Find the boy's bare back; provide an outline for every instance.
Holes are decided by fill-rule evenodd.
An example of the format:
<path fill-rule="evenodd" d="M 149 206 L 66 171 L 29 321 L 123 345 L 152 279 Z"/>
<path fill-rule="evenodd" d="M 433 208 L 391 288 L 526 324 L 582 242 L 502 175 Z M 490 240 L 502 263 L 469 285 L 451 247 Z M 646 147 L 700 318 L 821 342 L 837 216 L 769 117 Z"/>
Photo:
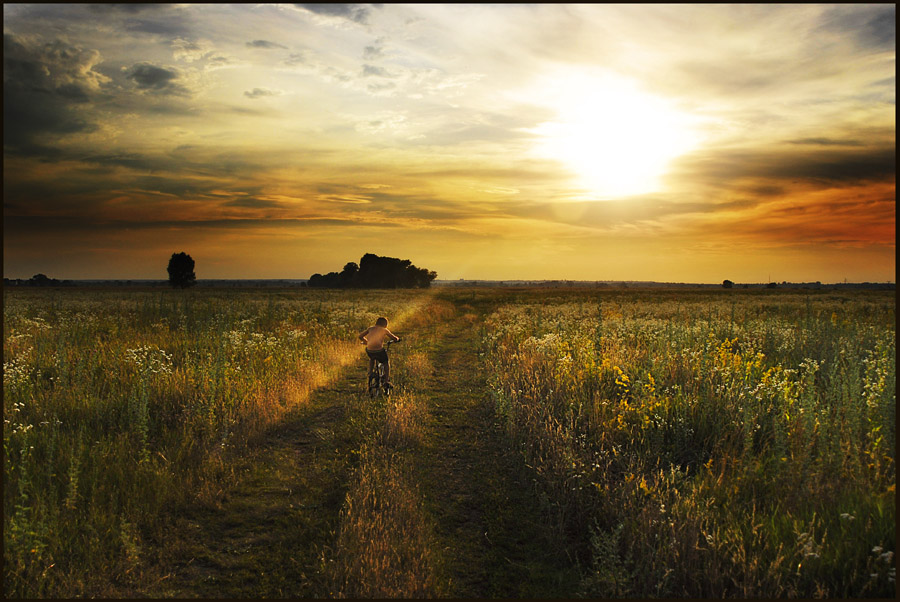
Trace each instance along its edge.
<path fill-rule="evenodd" d="M 385 327 L 375 325 L 370 327 L 359 335 L 359 339 L 365 342 L 367 350 L 377 351 L 383 349 L 384 339 L 389 338 L 392 340 L 400 340 L 397 336 L 392 333 Z"/>

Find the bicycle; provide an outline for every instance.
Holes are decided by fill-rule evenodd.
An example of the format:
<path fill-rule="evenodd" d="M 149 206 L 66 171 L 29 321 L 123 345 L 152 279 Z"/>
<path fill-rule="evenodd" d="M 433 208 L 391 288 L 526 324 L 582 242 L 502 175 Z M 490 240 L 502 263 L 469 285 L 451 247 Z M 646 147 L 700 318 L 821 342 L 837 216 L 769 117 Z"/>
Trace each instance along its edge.
<path fill-rule="evenodd" d="M 376 365 L 371 375 L 369 376 L 368 389 L 369 396 L 374 400 L 380 396 L 389 397 L 393 387 L 388 385 L 385 380 L 385 365 L 380 359 L 376 359 Z M 387 351 L 391 344 L 399 341 L 388 340 L 385 344 L 385 351 Z"/>

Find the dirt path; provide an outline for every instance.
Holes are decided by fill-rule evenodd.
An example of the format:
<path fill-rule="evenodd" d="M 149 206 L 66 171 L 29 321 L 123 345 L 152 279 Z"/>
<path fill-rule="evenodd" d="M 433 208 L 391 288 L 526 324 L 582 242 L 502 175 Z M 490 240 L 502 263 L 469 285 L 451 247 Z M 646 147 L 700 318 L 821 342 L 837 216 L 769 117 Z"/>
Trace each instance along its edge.
<path fill-rule="evenodd" d="M 327 595 L 327 584 L 321 569 L 321 550 L 331 542 L 346 489 L 348 469 L 347 451 L 352 445 L 351 434 L 344 421 L 346 397 L 355 394 L 351 371 L 347 369 L 338 382 L 315 393 L 307 406 L 298 411 L 296 415 L 270 431 L 261 445 L 239 463 L 239 484 L 227 492 L 218 508 L 193 507 L 180 514 L 176 524 L 176 557 L 172 559 L 169 576 L 145 594 L 151 597 L 265 597 L 322 597 Z"/>
<path fill-rule="evenodd" d="M 312 393 L 307 405 L 267 434 L 257 449 L 240 460 L 238 485 L 228 491 L 217 508 L 194 507 L 181 512 L 173 530 L 175 555 L 166 561 L 165 577 L 139 595 L 154 597 L 281 597 L 331 597 L 330 584 L 323 568 L 323 551 L 333 544 L 352 473 L 353 456 L 360 442 L 346 411 L 348 402 L 359 401 L 359 382 L 364 372 L 362 361 L 347 368 L 332 384 Z M 423 444 L 415 450 L 411 466 L 437 542 L 435 577 L 441 593 L 454 597 L 527 597 L 572 596 L 578 583 L 577 572 L 551 531 L 520 459 L 506 449 L 501 428 L 496 424 L 475 344 L 469 340 L 472 324 L 458 317 L 426 328 L 411 337 L 436 369 L 418 388 L 429 408 Z"/>
<path fill-rule="evenodd" d="M 416 463 L 426 508 L 432 514 L 443 551 L 442 578 L 451 597 L 539 597 L 572 595 L 578 583 L 578 577 L 563 548 L 556 542 L 520 460 L 505 447 L 501 426 L 497 424 L 478 356 L 478 345 L 471 338 L 472 327 L 461 319 L 441 327 L 440 345 L 432 344 L 432 364 L 438 368 L 428 384 L 429 418 L 425 445 Z"/>

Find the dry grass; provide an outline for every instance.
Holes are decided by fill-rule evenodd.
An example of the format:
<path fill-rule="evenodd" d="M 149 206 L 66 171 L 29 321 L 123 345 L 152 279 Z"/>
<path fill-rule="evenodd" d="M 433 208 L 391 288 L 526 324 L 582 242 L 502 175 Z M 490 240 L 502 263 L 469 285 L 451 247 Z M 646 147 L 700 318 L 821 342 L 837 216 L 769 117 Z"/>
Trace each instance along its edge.
<path fill-rule="evenodd" d="M 414 598 L 433 597 L 438 593 L 434 573 L 434 539 L 430 522 L 422 506 L 421 496 L 411 477 L 411 468 L 408 458 L 423 442 L 428 411 L 425 400 L 418 394 L 433 371 L 427 355 L 416 343 L 421 330 L 428 325 L 445 318 L 452 309 L 446 302 L 430 299 L 415 314 L 408 314 L 397 320 L 394 329 L 406 342 L 391 349 L 392 380 L 398 388 L 390 397 L 373 401 L 362 395 L 348 406 L 363 443 L 359 455 L 359 463 L 341 513 L 340 526 L 335 545 L 325 556 L 325 569 L 333 584 L 333 595 L 344 598 Z"/>
<path fill-rule="evenodd" d="M 326 569 L 332 576 L 334 587 L 333 595 L 342 598 L 423 598 L 436 596 L 432 565 L 432 540 L 430 528 L 422 511 L 419 491 L 408 479 L 408 470 L 400 456 L 379 445 L 362 447 L 356 479 L 347 495 L 341 514 L 341 526 Z"/>
<path fill-rule="evenodd" d="M 392 395 L 385 408 L 383 424 L 378 431 L 378 440 L 386 449 L 405 449 L 421 444 L 424 434 L 424 425 L 427 415 L 427 411 L 424 405 L 414 394 L 406 393 Z"/>

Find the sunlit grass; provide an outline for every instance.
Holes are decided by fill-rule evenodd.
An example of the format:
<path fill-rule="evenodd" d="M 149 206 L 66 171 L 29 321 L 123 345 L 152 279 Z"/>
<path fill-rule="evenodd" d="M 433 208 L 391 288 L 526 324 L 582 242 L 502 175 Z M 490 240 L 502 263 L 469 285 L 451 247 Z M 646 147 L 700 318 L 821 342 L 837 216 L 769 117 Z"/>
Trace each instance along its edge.
<path fill-rule="evenodd" d="M 473 353 L 481 353 L 496 414 L 533 477 L 565 550 L 583 569 L 581 592 L 588 596 L 893 597 L 895 590 L 895 301 L 892 294 L 760 291 L 457 291 L 438 298 L 430 292 L 362 291 L 73 291 L 6 290 L 4 302 L 4 594 L 13 597 L 111 596 L 135 584 L 167 535 L 167 514 L 190 502 L 214 505 L 236 477 L 233 459 L 245 454 L 272 425 L 288 418 L 351 362 L 366 363 L 355 335 L 383 314 L 404 341 L 391 349 L 395 396 L 372 403 L 360 388 L 347 394 L 346 418 L 358 444 L 350 453 L 354 467 L 333 548 L 322 556 L 334 596 L 412 596 L 441 595 L 435 576 L 442 557 L 409 464 L 428 436 L 429 401 L 425 387 L 441 356 L 441 324 L 451 319 L 465 322 Z"/>
<path fill-rule="evenodd" d="M 355 335 L 381 315 L 400 315 L 421 301 L 421 295 L 372 292 L 346 295 L 327 291 L 282 292 L 5 290 L 4 315 L 4 593 L 9 596 L 104 595 L 136 578 L 149 547 L 165 537 L 165 512 L 188 500 L 213 503 L 231 479 L 230 462 L 267 428 L 304 403 L 311 391 L 327 382 L 347 363 L 358 360 L 361 350 Z"/>
<path fill-rule="evenodd" d="M 690 294 L 654 293 L 554 295 L 545 292 L 509 299 L 487 320 L 486 357 L 495 403 L 513 442 L 536 473 L 560 524 L 591 569 L 583 584 L 584 594 L 604 596 L 885 596 L 894 594 L 895 462 L 895 344 L 893 296 L 881 294 Z"/>
<path fill-rule="evenodd" d="M 422 497 L 413 478 L 410 458 L 423 443 L 428 412 L 427 401 L 422 394 L 426 378 L 430 375 L 432 367 L 427 355 L 420 346 L 420 329 L 449 314 L 447 304 L 432 300 L 415 315 L 402 316 L 390 326 L 403 340 L 390 350 L 393 381 L 397 388 L 391 396 L 370 400 L 364 391 L 348 399 L 348 412 L 361 444 L 357 457 L 358 462 L 340 514 L 340 523 L 335 545 L 323 555 L 323 571 L 330 576 L 333 589 L 331 596 L 342 598 L 410 598 L 435 597 L 439 588 L 435 576 L 436 553 L 431 521 L 422 506 Z"/>

